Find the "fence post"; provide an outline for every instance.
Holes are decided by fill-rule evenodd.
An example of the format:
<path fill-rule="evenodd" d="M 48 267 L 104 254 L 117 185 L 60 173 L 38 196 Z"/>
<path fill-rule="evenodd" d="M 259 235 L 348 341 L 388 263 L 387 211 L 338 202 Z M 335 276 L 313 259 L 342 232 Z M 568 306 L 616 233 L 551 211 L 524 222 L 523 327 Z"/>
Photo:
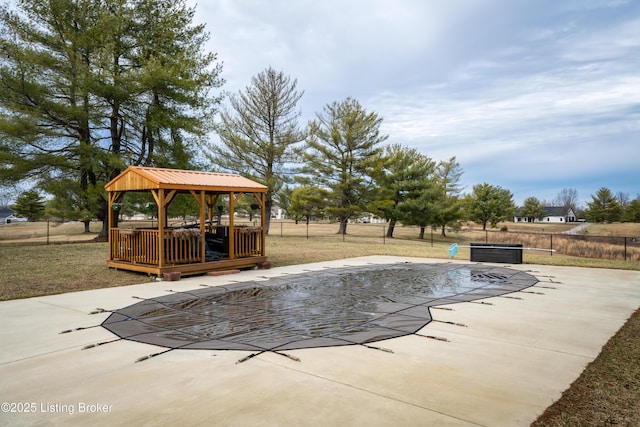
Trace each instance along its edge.
<path fill-rule="evenodd" d="M 551 256 L 553 256 L 553 234 L 550 234 L 550 247 L 551 251 L 550 252 Z"/>
<path fill-rule="evenodd" d="M 386 237 L 385 226 L 383 223 L 382 227 L 383 235 L 383 245 L 387 244 L 386 243 Z"/>
<path fill-rule="evenodd" d="M 624 240 L 624 261 L 628 260 L 627 259 L 627 238 L 625 235 Z"/>

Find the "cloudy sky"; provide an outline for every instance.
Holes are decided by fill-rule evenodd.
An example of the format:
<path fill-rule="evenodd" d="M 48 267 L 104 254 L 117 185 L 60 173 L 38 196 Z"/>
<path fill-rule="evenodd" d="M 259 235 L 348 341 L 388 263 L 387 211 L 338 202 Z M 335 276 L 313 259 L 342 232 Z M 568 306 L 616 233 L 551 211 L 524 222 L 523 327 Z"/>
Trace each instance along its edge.
<path fill-rule="evenodd" d="M 414 147 L 438 162 L 455 156 L 464 171 L 462 183 L 470 193 L 473 185 L 485 182 L 511 190 L 518 205 L 531 196 L 550 201 L 564 188 L 577 189 L 581 205 L 602 187 L 634 197 L 640 196 L 640 2 L 631 0 L 303 0 L 187 0 L 196 7 L 196 21 L 206 23 L 211 39 L 206 49 L 217 53 L 223 65 L 224 91 L 237 92 L 250 84 L 251 77 L 270 66 L 298 80 L 298 88 L 306 91 L 299 105 L 304 125 L 329 103 L 351 97 L 384 118 L 382 131 L 390 136 L 388 142 Z"/>

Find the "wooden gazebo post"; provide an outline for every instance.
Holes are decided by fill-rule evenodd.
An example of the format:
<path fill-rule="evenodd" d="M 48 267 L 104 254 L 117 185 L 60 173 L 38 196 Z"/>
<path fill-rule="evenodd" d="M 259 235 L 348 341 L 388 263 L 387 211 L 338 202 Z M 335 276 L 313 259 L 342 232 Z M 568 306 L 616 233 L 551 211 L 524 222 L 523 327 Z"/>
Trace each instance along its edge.
<path fill-rule="evenodd" d="M 234 221 L 235 199 L 234 191 L 230 191 L 229 194 L 229 259 L 235 259 L 235 238 Z"/>
<path fill-rule="evenodd" d="M 114 206 L 121 199 L 124 194 L 123 192 L 108 192 L 108 216 L 107 214 L 108 221 L 108 231 L 107 235 L 108 245 L 108 259 L 112 260 L 114 256 L 113 252 L 112 237 L 112 229 L 115 225 L 116 221 Z"/>
<path fill-rule="evenodd" d="M 206 262 L 205 239 L 206 232 L 205 225 L 206 218 L 205 207 L 205 191 L 201 190 L 199 193 L 199 198 L 196 198 L 199 204 L 200 208 L 199 212 L 200 220 L 200 238 L 199 243 L 200 247 L 201 261 L 202 263 Z M 196 196 L 195 192 L 192 192 L 193 195 Z"/>
<path fill-rule="evenodd" d="M 113 255 L 112 230 L 114 222 L 114 218 L 113 205 L 117 197 L 117 192 L 108 192 L 108 234 L 107 232 L 108 240 L 108 259 L 111 260 L 113 259 Z"/>
<path fill-rule="evenodd" d="M 158 192 L 152 190 L 151 192 L 155 199 L 157 204 L 158 226 L 158 266 L 161 270 L 165 265 L 165 241 L 164 237 L 166 224 L 165 205 L 165 198 L 164 189 L 160 189 L 156 191 Z"/>
<path fill-rule="evenodd" d="M 266 193 L 260 193 L 254 192 L 253 194 L 258 202 L 260 207 L 261 217 L 261 256 L 265 256 L 266 251 L 265 247 L 266 239 L 266 204 L 265 199 Z"/>

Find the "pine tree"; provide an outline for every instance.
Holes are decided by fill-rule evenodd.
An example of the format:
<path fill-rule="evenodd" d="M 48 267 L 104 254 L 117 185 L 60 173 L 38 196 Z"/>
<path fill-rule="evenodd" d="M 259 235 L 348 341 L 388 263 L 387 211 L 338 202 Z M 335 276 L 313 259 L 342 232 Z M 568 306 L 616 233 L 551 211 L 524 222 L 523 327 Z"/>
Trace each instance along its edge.
<path fill-rule="evenodd" d="M 587 208 L 585 212 L 587 219 L 591 222 L 614 222 L 620 220 L 622 212 L 620 205 L 609 188 L 601 187 L 592 197 L 592 201 L 587 203 Z"/>
<path fill-rule="evenodd" d="M 251 84 L 237 94 L 230 97 L 231 110 L 221 111 L 221 121 L 216 128 L 222 144 L 211 146 L 210 158 L 216 167 L 247 176 L 266 185 L 269 189 L 266 195 L 265 206 L 266 212 L 270 214 L 274 197 L 288 181 L 285 168 L 295 160 L 295 145 L 304 141 L 306 134 L 298 125 L 299 112 L 296 107 L 304 92 L 297 91 L 297 80 L 293 80 L 288 76 L 270 67 L 252 78 Z M 270 215 L 266 216 L 267 233 L 270 225 Z"/>
<path fill-rule="evenodd" d="M 37 221 L 43 218 L 45 207 L 45 202 L 41 195 L 36 190 L 30 190 L 23 193 L 17 197 L 15 205 L 12 207 L 15 213 L 20 216 L 25 217 L 30 221 Z"/>
<path fill-rule="evenodd" d="M 527 218 L 529 222 L 533 222 L 536 220 L 540 220 L 544 217 L 545 211 L 545 207 L 543 203 L 535 197 L 529 197 L 524 200 L 519 216 Z"/>
<path fill-rule="evenodd" d="M 482 229 L 485 230 L 488 222 L 493 228 L 500 222 L 512 216 L 515 211 L 515 205 L 510 191 L 498 186 L 491 185 L 487 183 L 474 185 L 471 194 L 467 200 L 466 206 L 467 218 L 477 223 L 482 224 Z"/>
<path fill-rule="evenodd" d="M 348 221 L 364 211 L 373 198 L 375 172 L 381 161 L 382 149 L 381 144 L 387 139 L 387 135 L 381 135 L 379 128 L 383 119 L 375 113 L 366 111 L 356 99 L 348 98 L 341 102 L 334 102 L 325 106 L 322 113 L 317 114 L 317 118 L 311 123 L 308 150 L 304 155 L 305 163 L 305 172 L 312 176 L 316 183 L 330 192 L 330 198 L 326 213 L 337 219 L 340 223 L 338 234 L 346 234 Z"/>
<path fill-rule="evenodd" d="M 209 129 L 209 120 L 219 99 L 209 96 L 209 89 L 221 86 L 219 66 L 214 66 L 215 55 L 202 52 L 208 36 L 201 25 L 192 25 L 194 10 L 186 7 L 184 0 L 118 0 L 107 2 L 92 0 L 21 0 L 17 12 L 5 6 L 0 10 L 0 54 L 0 164 L 0 178 L 7 182 L 17 182 L 31 177 L 37 180 L 73 179 L 79 182 L 79 208 L 87 217 L 105 219 L 107 210 L 104 184 L 129 164 L 156 164 L 158 159 L 170 164 L 174 161 L 157 155 L 178 153 L 189 155 L 191 139 L 203 137 Z"/>
<path fill-rule="evenodd" d="M 447 161 L 440 161 L 436 168 L 436 181 L 440 191 L 440 196 L 436 207 L 437 209 L 433 225 L 441 227 L 441 236 L 446 238 L 446 233 L 445 229 L 447 225 L 455 225 L 463 216 L 461 195 L 462 189 L 459 182 L 463 172 L 461 167 L 454 156 Z"/>
<path fill-rule="evenodd" d="M 380 170 L 376 171 L 376 179 L 377 187 L 373 206 L 379 214 L 389 222 L 386 237 L 393 237 L 394 229 L 397 221 L 404 218 L 403 223 L 416 222 L 420 225 L 423 220 L 414 217 L 425 218 L 419 212 L 415 212 L 410 207 L 416 204 L 410 202 L 421 198 L 424 192 L 434 187 L 434 176 L 435 162 L 427 156 L 420 153 L 415 149 L 404 147 L 398 144 L 394 144 L 386 147 L 385 154 Z M 424 208 L 415 206 L 419 211 Z"/>

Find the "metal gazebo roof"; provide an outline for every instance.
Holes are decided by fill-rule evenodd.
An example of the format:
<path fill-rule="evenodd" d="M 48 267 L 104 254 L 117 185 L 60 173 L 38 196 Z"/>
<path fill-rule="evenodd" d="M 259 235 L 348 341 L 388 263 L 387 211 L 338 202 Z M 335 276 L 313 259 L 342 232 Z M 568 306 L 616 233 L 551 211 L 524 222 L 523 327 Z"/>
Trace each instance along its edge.
<path fill-rule="evenodd" d="M 125 191 L 141 191 L 155 189 L 198 190 L 204 190 L 208 192 L 267 192 L 268 187 L 236 174 L 231 174 L 160 168 L 135 166 L 130 166 L 124 171 L 104 186 L 108 192 Z"/>

